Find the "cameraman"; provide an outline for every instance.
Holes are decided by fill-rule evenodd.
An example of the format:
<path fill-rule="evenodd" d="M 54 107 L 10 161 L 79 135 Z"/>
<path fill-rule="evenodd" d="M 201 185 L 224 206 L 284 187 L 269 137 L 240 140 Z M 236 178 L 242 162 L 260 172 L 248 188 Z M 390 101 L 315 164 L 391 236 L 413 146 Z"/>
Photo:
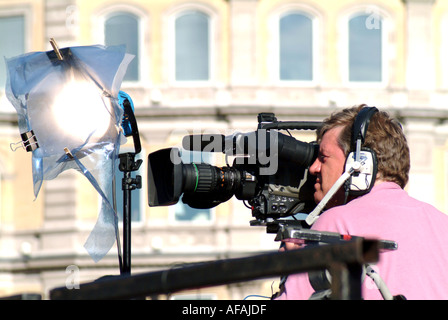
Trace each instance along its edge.
<path fill-rule="evenodd" d="M 403 189 L 408 181 L 410 166 L 409 148 L 400 124 L 389 117 L 388 113 L 379 111 L 371 117 L 363 146 L 370 148 L 376 153 L 378 170 L 373 188 L 365 195 L 347 198 L 343 185 L 327 204 L 326 209 L 312 226 L 312 230 L 327 231 L 375 239 L 392 240 L 398 243 L 398 250 L 381 252 L 379 261 L 375 268 L 393 295 L 404 295 L 406 299 L 448 299 L 448 274 L 445 269 L 448 264 L 448 216 L 429 205 L 412 198 Z M 310 173 L 316 176 L 314 199 L 318 204 L 344 171 L 345 162 L 351 148 L 353 124 L 358 112 L 366 105 L 361 105 L 332 114 L 317 133 L 317 138 L 320 145 L 318 158 L 310 167 Z M 289 275 L 279 299 L 308 299 L 314 291 L 309 281 L 308 273 Z M 382 299 L 380 292 L 372 283 L 368 284 L 364 281 L 362 291 L 363 299 Z M 286 249 L 295 249 L 296 245 L 286 243 Z"/>

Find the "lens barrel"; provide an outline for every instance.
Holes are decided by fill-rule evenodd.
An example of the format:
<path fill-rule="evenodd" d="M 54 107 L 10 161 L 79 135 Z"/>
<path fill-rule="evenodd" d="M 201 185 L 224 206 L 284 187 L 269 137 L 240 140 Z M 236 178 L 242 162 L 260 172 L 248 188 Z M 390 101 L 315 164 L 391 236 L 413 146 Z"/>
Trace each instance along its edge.
<path fill-rule="evenodd" d="M 206 164 L 201 164 L 194 163 L 190 164 L 183 164 L 183 179 L 184 183 L 183 188 L 184 192 L 195 193 L 207 192 L 211 192 L 215 190 L 217 177 L 215 168 L 210 165 Z"/>
<path fill-rule="evenodd" d="M 184 183 L 183 188 L 184 192 L 182 201 L 191 207 L 199 209 L 214 207 L 230 199 L 233 195 L 241 193 L 240 189 L 244 187 L 243 175 L 238 169 L 231 167 L 217 167 L 207 164 L 192 164 L 183 164 L 183 179 Z M 254 196 L 253 192 L 250 196 Z"/>
<path fill-rule="evenodd" d="M 216 167 L 208 164 L 200 163 L 183 164 L 183 183 L 184 181 L 183 189 L 185 193 L 221 193 L 234 192 L 239 187 L 241 180 L 241 173 L 237 169 L 230 167 Z"/>

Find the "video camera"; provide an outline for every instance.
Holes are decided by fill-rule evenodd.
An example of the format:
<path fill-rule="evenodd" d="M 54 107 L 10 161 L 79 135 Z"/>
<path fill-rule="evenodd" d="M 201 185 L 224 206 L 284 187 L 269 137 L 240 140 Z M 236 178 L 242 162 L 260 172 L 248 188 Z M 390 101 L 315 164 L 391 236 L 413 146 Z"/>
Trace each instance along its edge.
<path fill-rule="evenodd" d="M 256 131 L 247 133 L 236 133 L 230 136 L 215 134 L 188 135 L 183 138 L 182 147 L 186 150 L 204 152 L 222 152 L 227 156 L 234 156 L 233 166 L 218 167 L 203 163 L 183 163 L 180 157 L 180 149 L 176 148 L 161 149 L 148 155 L 148 195 L 149 207 L 175 205 L 183 194 L 182 201 L 193 208 L 211 208 L 229 200 L 233 196 L 240 200 L 247 201 L 246 206 L 252 210 L 252 214 L 258 224 L 265 224 L 282 217 L 292 216 L 298 213 L 309 213 L 315 206 L 313 198 L 315 178 L 308 173 L 308 169 L 317 157 L 318 149 L 317 143 L 302 142 L 289 135 L 282 134 L 278 130 L 316 130 L 322 122 L 299 121 L 279 122 L 273 113 L 259 113 L 258 118 L 258 127 Z"/>

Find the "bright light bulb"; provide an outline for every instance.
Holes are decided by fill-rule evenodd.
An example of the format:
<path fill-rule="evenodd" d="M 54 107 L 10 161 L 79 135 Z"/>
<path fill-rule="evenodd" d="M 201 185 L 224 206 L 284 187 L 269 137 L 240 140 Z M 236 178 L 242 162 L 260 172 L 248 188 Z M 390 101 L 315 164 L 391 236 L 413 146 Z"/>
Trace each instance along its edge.
<path fill-rule="evenodd" d="M 76 140 L 81 144 L 86 142 L 91 134 L 90 141 L 93 142 L 104 135 L 110 127 L 112 121 L 111 116 L 110 103 L 107 102 L 107 99 L 103 99 L 102 92 L 92 83 L 80 81 L 71 81 L 65 85 L 55 98 L 52 107 L 52 116 L 56 125 L 62 132 Z"/>

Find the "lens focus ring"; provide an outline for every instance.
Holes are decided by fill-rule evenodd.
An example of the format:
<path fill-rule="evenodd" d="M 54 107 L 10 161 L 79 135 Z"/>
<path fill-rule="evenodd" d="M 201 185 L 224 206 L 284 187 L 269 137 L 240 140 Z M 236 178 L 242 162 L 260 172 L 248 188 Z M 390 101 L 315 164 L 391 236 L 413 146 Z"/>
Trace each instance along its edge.
<path fill-rule="evenodd" d="M 205 192 L 214 191 L 216 187 L 216 172 L 215 168 L 208 164 L 196 164 L 198 171 L 198 178 L 196 190 L 195 192 Z"/>

